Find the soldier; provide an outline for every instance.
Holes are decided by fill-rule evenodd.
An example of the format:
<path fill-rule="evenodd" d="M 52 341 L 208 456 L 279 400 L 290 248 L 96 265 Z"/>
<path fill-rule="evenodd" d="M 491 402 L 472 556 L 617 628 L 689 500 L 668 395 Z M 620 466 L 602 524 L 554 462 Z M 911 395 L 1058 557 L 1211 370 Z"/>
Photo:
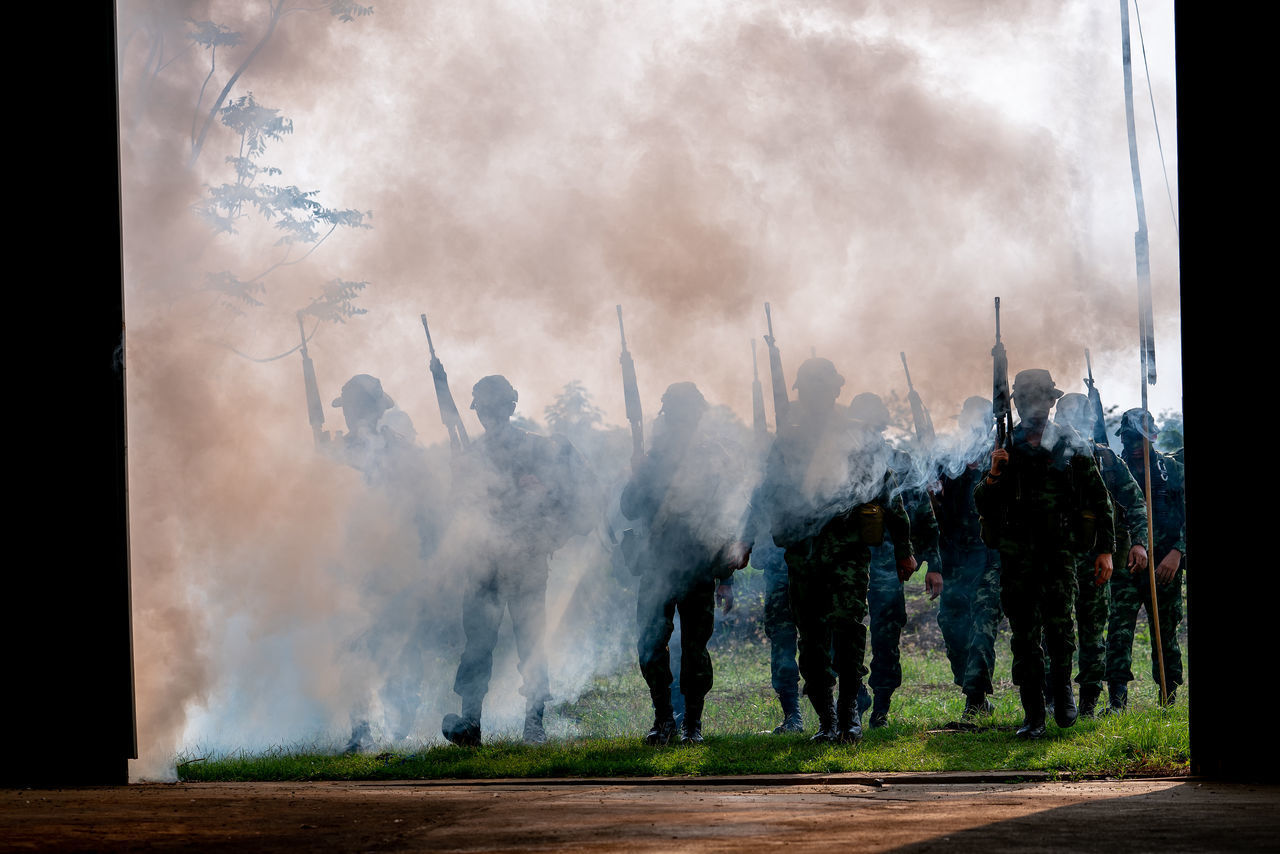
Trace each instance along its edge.
<path fill-rule="evenodd" d="M 1185 502 L 1183 465 L 1172 456 L 1156 451 L 1153 444 L 1159 432 L 1149 412 L 1137 407 L 1124 413 L 1117 433 L 1123 442 L 1122 457 L 1137 484 L 1145 486 L 1146 471 L 1143 456 L 1143 434 L 1151 442 L 1150 455 L 1152 517 L 1155 545 L 1152 555 L 1160 557 L 1156 569 L 1156 599 L 1164 661 L 1168 703 L 1174 703 L 1177 688 L 1183 681 L 1181 652 L 1177 632 L 1183 616 L 1182 582 L 1185 560 Z M 1139 607 L 1146 608 L 1151 623 L 1149 574 L 1139 572 L 1136 567 L 1112 580 L 1112 607 L 1108 629 L 1106 674 L 1109 696 L 1109 711 L 1123 711 L 1127 705 L 1127 684 L 1134 679 L 1132 668 L 1132 646 Z M 1159 661 L 1153 625 L 1151 636 L 1151 657 L 1153 681 L 1160 682 Z"/>
<path fill-rule="evenodd" d="M 453 687 L 462 700 L 462 715 L 447 714 L 442 723 L 443 736 L 457 745 L 474 746 L 480 744 L 482 707 L 492 673 L 493 652 L 504 611 L 510 612 L 526 702 L 523 741 L 538 744 L 546 740 L 543 718 L 545 702 L 550 698 L 547 665 L 544 648 L 545 602 L 549 555 L 572 535 L 589 533 L 594 523 L 595 483 L 576 449 L 563 437 L 547 438 L 521 430 L 510 423 L 519 396 L 505 376 L 489 375 L 474 384 L 472 406 L 486 433 L 459 462 L 455 477 L 456 523 L 466 524 L 475 544 L 467 566 L 467 592 L 463 599 L 462 622 L 466 640 Z"/>
<path fill-rule="evenodd" d="M 909 577 L 916 568 L 908 518 L 891 471 L 886 444 L 868 428 L 850 420 L 834 406 L 844 381 L 828 359 L 812 358 L 800 365 L 795 384 L 799 399 L 790 411 L 795 422 L 780 429 L 769 454 L 765 475 L 753 501 L 753 511 L 768 513 L 774 540 L 784 548 L 790 579 L 790 604 L 799 634 L 799 668 L 819 721 L 815 742 L 855 742 L 862 737 L 861 717 L 855 703 L 865 674 L 866 617 L 871 547 L 882 543 L 886 525 L 891 531 L 900 577 Z M 839 704 L 834 695 L 839 680 Z"/>
<path fill-rule="evenodd" d="M 680 723 L 680 743 L 702 743 L 702 713 L 713 678 L 712 662 L 706 646 L 714 630 L 714 610 L 718 599 L 727 614 L 733 607 L 732 573 L 746 564 L 750 549 L 739 533 L 746 501 L 742 492 L 742 473 L 736 470 L 730 454 L 700 431 L 698 425 L 709 405 L 693 383 L 685 382 L 671 384 L 663 395 L 653 443 L 621 494 L 620 506 L 624 517 L 643 521 L 647 530 L 637 605 L 638 663 L 648 686 L 655 713 L 654 724 L 644 740 L 651 745 L 666 745 L 675 738 L 676 728 L 671 700 L 671 654 L 668 647 L 675 615 L 679 614 L 681 633 L 679 689 L 684 699 L 684 714 Z"/>
<path fill-rule="evenodd" d="M 1093 571 L 1092 556 L 1084 553 L 1078 560 L 1075 611 L 1079 644 L 1077 653 L 1078 671 L 1075 681 L 1080 685 L 1079 716 L 1094 717 L 1101 693 L 1105 673 L 1107 646 L 1104 636 L 1108 619 L 1110 598 L 1109 590 L 1117 584 L 1115 576 L 1107 584 L 1098 584 Z M 1091 448 L 1116 513 L 1116 553 L 1126 555 L 1126 566 L 1130 573 L 1146 570 L 1147 561 L 1146 507 L 1142 492 L 1127 468 L 1107 446 L 1090 441 Z M 1095 416 L 1086 394 L 1065 394 L 1057 403 L 1055 421 L 1074 430 L 1082 437 L 1093 437 Z"/>
<path fill-rule="evenodd" d="M 900 637 L 907 620 L 904 583 L 895 559 L 893 538 L 890 534 L 880 546 L 872 547 L 868 600 L 871 654 L 869 684 L 873 697 L 869 726 L 875 728 L 886 726 L 893 692 L 901 685 Z M 901 492 L 909 516 L 913 550 L 929 565 L 925 577 L 925 589 L 933 601 L 944 591 L 943 562 L 939 553 L 939 529 L 928 492 L 918 483 L 924 479 L 919 476 L 909 455 L 900 449 L 890 448 L 889 464 L 900 484 L 913 484 Z M 866 392 L 855 396 L 849 405 L 849 417 L 864 424 L 884 441 L 883 435 L 892 420 L 890 414 L 879 395 Z M 864 699 L 860 704 L 860 711 L 868 707 Z"/>
<path fill-rule="evenodd" d="M 1074 431 L 1049 422 L 1049 412 L 1061 394 L 1047 370 L 1033 369 L 1017 373 L 1011 394 L 1021 420 L 1012 433 L 1010 450 L 999 446 L 991 454 L 991 466 L 975 489 L 975 503 L 981 515 L 986 542 L 1000 550 L 1002 603 L 1010 624 L 1013 680 L 1019 688 L 1026 721 L 1016 732 L 1019 738 L 1039 738 L 1045 734 L 1044 657 L 1041 648 L 1041 631 L 1047 636 L 1056 723 L 1063 728 L 1073 726 L 1077 715 L 1071 683 L 1072 654 L 1074 649 L 1071 607 L 1075 588 L 1075 568 L 1078 553 L 1090 548 L 1096 578 L 1103 584 L 1111 577 L 1115 517 L 1095 460 L 1082 439 Z"/>
<path fill-rule="evenodd" d="M 804 727 L 800 701 L 800 674 L 797 662 L 798 635 L 789 600 L 789 577 L 783 549 L 776 545 L 769 530 L 768 520 L 764 519 L 756 534 L 751 554 L 751 564 L 762 572 L 764 587 L 764 625 L 770 648 L 771 685 L 777 696 L 783 713 L 783 721 L 772 730 L 772 734 L 801 733 Z"/>
<path fill-rule="evenodd" d="M 989 697 L 993 692 L 993 674 L 995 662 L 995 638 L 1002 615 L 1000 603 L 1000 552 L 987 546 L 981 538 L 979 515 L 974 503 L 974 490 L 982 475 L 982 463 L 994 446 L 991 401 L 975 395 L 965 400 L 958 421 L 957 446 L 944 464 L 938 501 L 941 551 L 948 575 L 941 597 L 937 618 L 955 682 L 966 698 L 961 720 L 972 722 L 995 711 Z"/>
<path fill-rule="evenodd" d="M 390 511 L 404 514 L 404 522 L 415 527 L 419 540 L 419 557 L 425 562 L 435 547 L 445 512 L 441 479 L 429 467 L 421 447 L 414 442 L 415 432 L 407 414 L 397 408 L 376 377 L 360 373 L 349 380 L 331 405 L 342 410 L 348 431 L 337 441 L 320 445 L 330 456 L 360 472 L 366 485 L 386 495 Z M 384 677 L 377 690 L 389 715 L 394 739 L 407 737 L 419 706 L 424 649 L 434 640 L 441 640 L 441 630 L 424 622 L 419 600 L 407 595 L 388 595 L 382 589 L 373 625 L 355 641 Z M 361 699 L 352 715 L 352 734 L 344 752 L 356 752 L 373 744 L 368 699 Z M 379 586 L 401 584 L 393 567 L 377 566 L 370 578 Z M 421 577 L 416 567 L 406 574 Z"/>

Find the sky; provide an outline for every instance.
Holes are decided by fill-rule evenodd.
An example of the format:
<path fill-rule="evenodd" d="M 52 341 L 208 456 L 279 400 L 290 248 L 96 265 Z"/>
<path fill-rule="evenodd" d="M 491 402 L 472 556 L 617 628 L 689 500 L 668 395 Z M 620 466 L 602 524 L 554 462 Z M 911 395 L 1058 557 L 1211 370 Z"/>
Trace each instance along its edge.
<path fill-rule="evenodd" d="M 352 374 L 372 373 L 412 420 L 423 446 L 447 440 L 436 406 L 419 315 L 424 312 L 471 433 L 481 430 L 467 407 L 475 380 L 504 373 L 520 393 L 518 413 L 537 420 L 565 384 L 581 380 L 610 424 L 624 424 L 616 306 L 621 304 L 647 418 L 669 383 L 694 380 L 709 399 L 751 419 L 751 342 L 764 334 L 767 301 L 788 379 L 811 352 L 831 359 L 846 378 L 841 403 L 861 391 L 906 395 L 899 352 L 908 354 L 914 383 L 943 433 L 968 395 L 989 396 L 996 296 L 1011 370 L 1047 367 L 1063 391 L 1082 391 L 1087 347 L 1105 405 L 1138 406 L 1137 301 L 1133 237 L 1137 225 L 1126 137 L 1118 4 L 1083 2 L 720 2 L 560 3 L 511 0 L 382 4 L 348 22 L 294 3 L 230 88 L 291 119 L 293 132 L 268 141 L 254 163 L 279 169 L 259 182 L 300 188 L 327 209 L 361 211 L 365 228 L 340 227 L 315 248 L 277 246 L 278 224 L 250 211 L 220 234 L 194 213 L 209 188 L 233 181 L 240 138 L 215 120 L 193 160 L 192 133 L 268 27 L 269 3 L 120 1 L 118 19 L 131 515 L 141 768 L 160 768 L 225 689 L 225 671 L 276 619 L 303 619 L 330 601 L 300 585 L 338 544 L 359 489 L 350 474 L 315 462 L 297 352 L 265 362 L 298 344 L 296 314 L 334 280 L 366 283 L 353 302 L 366 313 L 320 326 L 309 343 L 330 430 L 344 427 L 328 403 Z M 1132 7 L 1136 133 L 1149 226 L 1158 382 L 1150 391 L 1153 411 L 1181 409 L 1178 246 Z M 1140 7 L 1152 92 L 1173 199 L 1178 197 L 1172 2 Z M 211 273 L 249 279 L 282 261 L 235 310 L 209 285 Z M 243 35 L 211 53 L 186 37 L 203 20 Z"/>

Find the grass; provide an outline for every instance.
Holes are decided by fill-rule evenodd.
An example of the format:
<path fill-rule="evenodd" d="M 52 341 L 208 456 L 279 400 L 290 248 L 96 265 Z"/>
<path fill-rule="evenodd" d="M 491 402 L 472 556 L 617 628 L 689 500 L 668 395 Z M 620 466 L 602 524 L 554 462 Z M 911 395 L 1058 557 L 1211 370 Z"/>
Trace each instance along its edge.
<path fill-rule="evenodd" d="M 303 746 L 208 756 L 192 753 L 177 756 L 177 775 L 184 781 L 265 781 L 671 776 L 854 772 L 1026 770 L 1055 772 L 1063 777 L 1187 774 L 1189 759 L 1188 717 L 1185 696 L 1170 710 L 1157 707 L 1158 686 L 1150 681 L 1145 624 L 1137 632 L 1134 672 L 1140 677 L 1130 685 L 1130 710 L 1124 714 L 1079 722 L 1065 731 L 1050 723 L 1047 738 L 1026 744 L 1012 735 L 1022 716 L 1016 690 L 1008 680 L 1008 634 L 1003 628 L 997 643 L 997 672 L 1005 674 L 993 697 L 997 709 L 983 730 L 972 732 L 938 731 L 960 716 L 964 699 L 953 684 L 930 603 L 921 595 L 908 595 L 909 622 L 903 638 L 904 685 L 895 695 L 889 727 L 867 731 L 857 746 L 813 745 L 808 740 L 817 717 L 805 701 L 806 735 L 762 735 L 780 721 L 780 711 L 769 685 L 768 645 L 760 639 L 749 602 L 741 611 L 748 616 L 720 625 L 712 652 L 717 677 L 704 714 L 705 745 L 652 748 L 640 741 L 653 719 L 645 686 L 635 666 L 598 680 L 574 702 L 548 708 L 547 725 L 553 739 L 546 745 L 530 746 L 511 738 L 494 738 L 478 749 L 425 743 L 374 754 L 340 755 Z"/>

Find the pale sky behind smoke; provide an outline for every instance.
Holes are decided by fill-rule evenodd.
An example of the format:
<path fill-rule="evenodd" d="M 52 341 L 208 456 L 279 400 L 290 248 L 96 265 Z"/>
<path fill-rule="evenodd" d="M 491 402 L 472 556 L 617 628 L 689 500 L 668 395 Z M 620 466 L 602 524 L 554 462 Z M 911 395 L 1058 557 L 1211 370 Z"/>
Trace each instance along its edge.
<path fill-rule="evenodd" d="M 266 13 L 249 3 L 120 3 L 121 106 L 131 499 L 141 738 L 163 742 L 218 681 L 209 628 L 250 601 L 264 622 L 280 612 L 305 620 L 310 606 L 296 600 L 297 585 L 331 549 L 353 488 L 350 475 L 313 465 L 298 355 L 259 365 L 229 352 L 271 356 L 296 344 L 294 313 L 334 277 L 371 283 L 356 302 L 369 313 L 321 330 L 311 343 L 329 429 L 344 429 L 340 411 L 327 406 L 351 374 L 371 372 L 412 419 L 423 444 L 444 441 L 418 315 L 424 311 L 470 431 L 481 431 L 468 407 L 473 382 L 503 372 L 520 392 L 519 413 L 538 419 L 564 384 L 581 379 L 612 424 L 624 424 L 615 305 L 622 303 L 646 416 L 652 419 L 668 383 L 693 379 L 710 399 L 751 420 L 750 342 L 765 333 L 763 303 L 769 300 L 789 385 L 811 346 L 846 376 L 841 403 L 861 391 L 906 393 L 898 351 L 906 350 L 916 387 L 944 433 L 966 396 L 991 394 L 992 298 L 999 295 L 1011 372 L 1045 366 L 1065 391 L 1083 391 L 1084 347 L 1090 347 L 1104 404 L 1138 405 L 1137 306 L 1133 244 L 1136 222 L 1125 128 L 1118 3 L 653 2 L 634 4 L 478 1 L 463 3 L 375 3 L 375 14 L 344 24 L 322 12 L 291 15 L 234 89 L 293 119 L 294 134 L 270 143 L 260 161 L 284 170 L 273 182 L 314 189 L 325 206 L 372 211 L 371 230 L 339 230 L 308 259 L 266 278 L 265 305 L 232 319 L 200 285 L 208 271 L 254 275 L 278 257 L 274 230 L 251 218 L 236 236 L 214 236 L 190 211 L 204 184 L 231 180 L 232 133 L 217 125 L 194 169 L 185 168 L 193 109 L 209 54 L 190 49 L 145 85 L 146 27 L 165 32 L 164 61 L 184 47 L 182 17 L 216 21 L 245 32 L 245 45 L 223 50 L 205 103 L 261 34 Z M 1151 389 L 1151 409 L 1182 408 L 1177 244 L 1159 160 L 1133 8 L 1135 114 L 1150 236 L 1159 384 Z M 1177 159 L 1172 3 L 1144 4 L 1142 20 L 1164 150 L 1176 203 Z M 244 576 L 230 581 L 213 566 L 239 567 Z"/>

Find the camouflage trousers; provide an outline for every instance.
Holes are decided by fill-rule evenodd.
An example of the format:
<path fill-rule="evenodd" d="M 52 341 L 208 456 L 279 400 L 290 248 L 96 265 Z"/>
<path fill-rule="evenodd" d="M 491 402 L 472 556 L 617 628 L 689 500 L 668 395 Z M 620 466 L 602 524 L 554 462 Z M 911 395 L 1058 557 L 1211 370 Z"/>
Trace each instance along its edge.
<path fill-rule="evenodd" d="M 967 694 L 980 692 L 985 695 L 993 693 L 993 674 L 995 666 L 995 638 L 1003 615 L 1000 600 L 1001 592 L 999 563 L 985 546 L 979 545 L 974 550 L 949 552 L 946 562 L 948 573 L 940 599 L 937 620 L 942 634 L 954 681 Z"/>
<path fill-rule="evenodd" d="M 1046 669 L 1053 674 L 1070 674 L 1075 649 L 1072 610 L 1076 589 L 1076 555 L 1067 548 L 1013 542 L 1006 539 L 1000 549 L 1001 566 L 1000 575 L 1001 601 L 1010 626 L 1012 663 L 1012 681 L 1017 685 L 1044 685 Z"/>
<path fill-rule="evenodd" d="M 673 633 L 675 618 L 678 612 L 681 630 L 679 660 L 679 690 L 685 704 L 699 705 L 712 686 L 713 668 L 707 645 L 714 631 L 715 585 L 713 581 L 672 579 L 667 573 L 646 573 L 641 578 L 637 603 L 637 650 L 640 670 L 648 686 L 654 709 L 660 718 L 672 713 L 672 686 L 674 681 L 669 643 Z"/>
<path fill-rule="evenodd" d="M 1093 555 L 1080 557 L 1076 571 L 1076 586 L 1074 609 L 1078 643 L 1077 648 L 1077 674 L 1074 680 L 1080 685 L 1101 688 L 1105 673 L 1107 646 L 1104 636 L 1107 626 L 1110 604 L 1110 584 L 1098 586 L 1094 579 Z M 1051 696 L 1052 684 L 1045 682 L 1046 697 Z M 1049 668 L 1048 648 L 1042 644 L 1046 658 L 1046 672 Z"/>
<path fill-rule="evenodd" d="M 832 691 L 839 679 L 842 692 L 856 693 L 868 671 L 864 664 L 867 630 L 863 622 L 867 612 L 870 560 L 870 550 L 859 541 L 851 520 L 837 518 L 828 523 L 817 536 L 802 541 L 787 548 L 786 559 L 790 576 L 790 602 L 798 633 L 799 669 L 810 698 L 819 697 Z"/>
<path fill-rule="evenodd" d="M 1146 610 L 1151 633 L 1151 671 L 1153 682 L 1160 683 L 1159 661 L 1150 611 L 1149 571 L 1131 573 L 1122 567 L 1113 574 L 1110 584 L 1111 610 L 1107 631 L 1105 679 L 1109 682 L 1131 682 L 1134 678 L 1132 667 L 1134 636 L 1139 609 Z M 1183 683 L 1182 656 L 1177 632 L 1185 613 L 1182 589 L 1185 566 L 1185 558 L 1169 584 L 1157 584 L 1157 608 L 1164 659 L 1166 684 L 1170 689 Z M 1170 550 L 1166 548 L 1151 554 L 1163 557 Z"/>
<path fill-rule="evenodd" d="M 522 555 L 498 565 L 490 565 L 472 573 L 462 605 L 462 617 L 465 645 L 454 682 L 454 691 L 462 697 L 464 713 L 478 713 L 492 675 L 493 653 L 504 612 L 510 613 L 523 683 L 520 692 L 531 703 L 541 703 L 550 698 L 548 672 L 544 648 L 545 600 L 548 569 L 546 559 Z M 521 571 L 510 571 L 508 567 L 517 561 Z"/>
<path fill-rule="evenodd" d="M 772 688 L 779 696 L 799 694 L 799 669 L 797 663 L 797 628 L 791 612 L 789 571 L 781 549 L 777 549 L 776 559 L 756 563 L 756 551 L 752 553 L 753 565 L 762 566 L 764 585 L 764 616 L 765 632 L 770 644 L 770 667 Z"/>
<path fill-rule="evenodd" d="M 868 594 L 869 629 L 871 653 L 868 684 L 873 691 L 893 691 L 902 684 L 902 672 L 900 656 L 900 638 L 907 621 L 904 584 L 899 579 L 893 544 L 886 537 L 886 542 L 871 549 L 871 555 Z"/>

